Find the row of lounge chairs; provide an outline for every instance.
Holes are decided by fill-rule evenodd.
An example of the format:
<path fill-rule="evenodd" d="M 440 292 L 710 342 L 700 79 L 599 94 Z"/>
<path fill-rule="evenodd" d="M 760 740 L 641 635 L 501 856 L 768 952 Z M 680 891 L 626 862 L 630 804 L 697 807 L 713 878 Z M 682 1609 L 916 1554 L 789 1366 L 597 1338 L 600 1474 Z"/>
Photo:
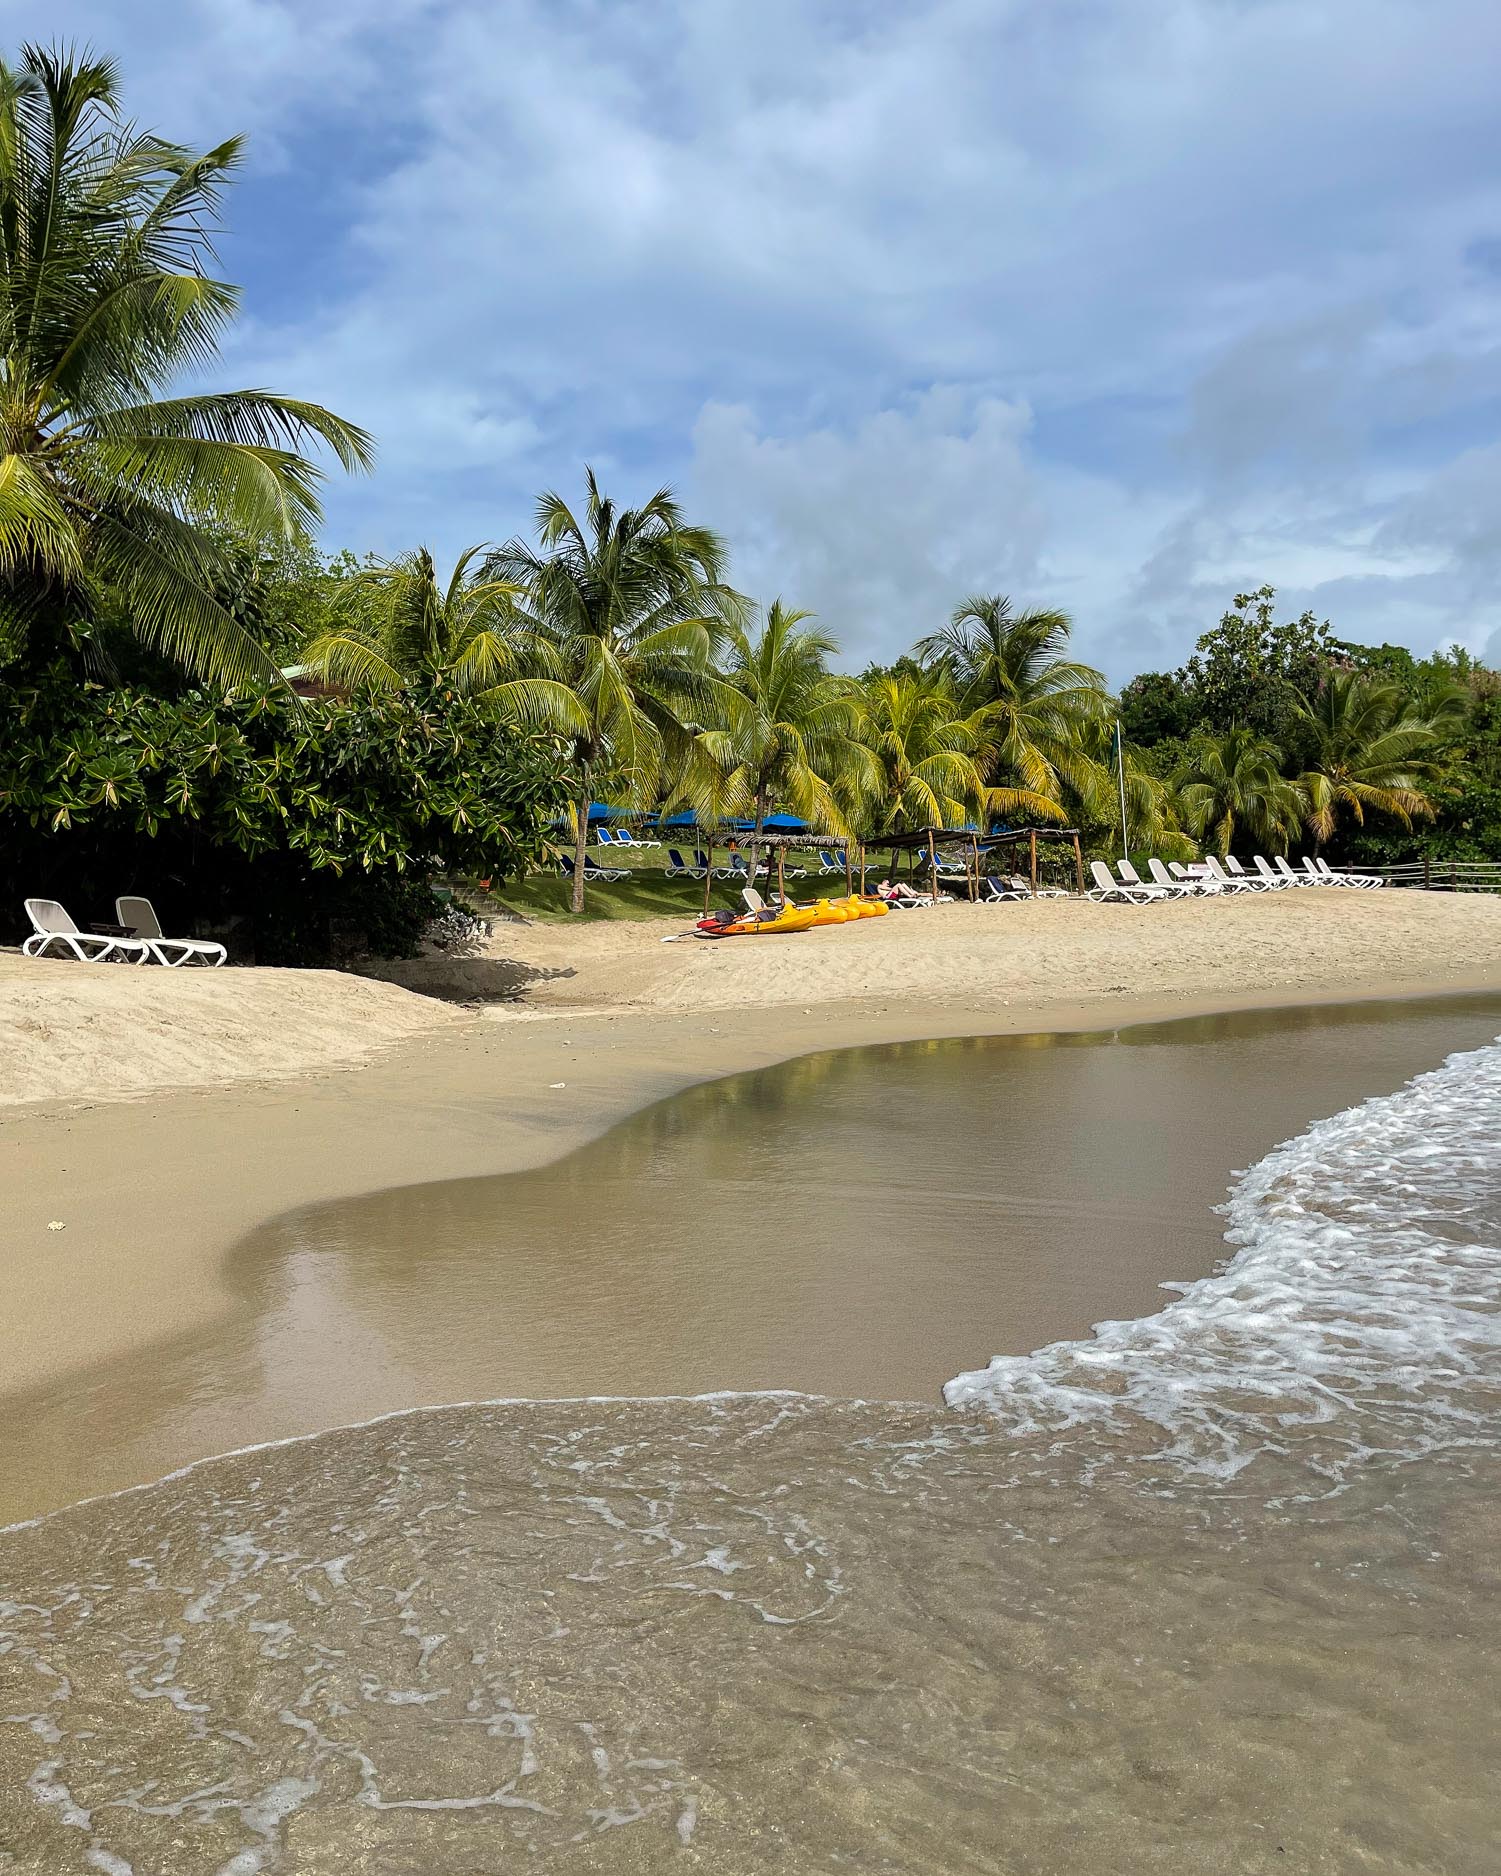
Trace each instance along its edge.
<path fill-rule="evenodd" d="M 1232 855 L 1223 861 L 1210 855 L 1199 870 L 1193 872 L 1178 862 L 1165 863 L 1154 857 L 1147 862 L 1151 880 L 1143 880 L 1128 859 L 1118 862 L 1115 876 L 1102 860 L 1090 862 L 1095 885 L 1085 896 L 1096 902 L 1112 900 L 1135 903 L 1164 899 L 1261 892 L 1306 887 L 1346 887 L 1363 891 L 1382 887 L 1386 882 L 1379 876 L 1337 872 L 1324 860 L 1305 859 L 1300 870 L 1281 855 L 1273 861 L 1256 854 L 1251 871 Z"/>
<path fill-rule="evenodd" d="M 128 895 L 116 899 L 117 928 L 103 932 L 81 930 L 66 909 L 54 899 L 28 899 L 23 903 L 34 932 L 22 945 L 23 954 L 36 958 L 48 955 L 70 956 L 80 962 L 153 962 L 172 968 L 193 964 L 222 967 L 227 957 L 224 945 L 212 941 L 165 936 L 152 903 L 143 897 Z"/>

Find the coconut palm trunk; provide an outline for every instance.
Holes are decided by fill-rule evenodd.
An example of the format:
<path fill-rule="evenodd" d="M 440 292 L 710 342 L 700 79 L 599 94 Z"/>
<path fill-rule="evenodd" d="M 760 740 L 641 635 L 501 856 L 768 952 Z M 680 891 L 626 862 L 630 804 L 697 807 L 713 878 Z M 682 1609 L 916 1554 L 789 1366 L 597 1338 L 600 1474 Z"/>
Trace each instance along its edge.
<path fill-rule="evenodd" d="M 592 795 L 587 791 L 576 809 L 576 834 L 573 861 L 571 910 L 576 915 L 583 913 L 585 902 L 586 853 L 589 833 L 589 817 Z"/>
<path fill-rule="evenodd" d="M 755 817 L 749 857 L 749 878 L 753 885 L 756 878 L 760 849 L 764 833 L 764 824 L 767 805 L 767 798 L 764 790 L 758 790 L 754 798 Z"/>

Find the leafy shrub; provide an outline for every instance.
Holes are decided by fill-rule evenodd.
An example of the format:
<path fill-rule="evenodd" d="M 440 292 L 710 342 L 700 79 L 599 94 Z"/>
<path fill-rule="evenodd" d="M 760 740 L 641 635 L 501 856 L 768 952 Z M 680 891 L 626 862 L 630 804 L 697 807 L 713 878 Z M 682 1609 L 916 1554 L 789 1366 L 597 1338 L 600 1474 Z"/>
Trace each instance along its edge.
<path fill-rule="evenodd" d="M 196 692 L 177 698 L 83 684 L 63 667 L 0 690 L 0 922 L 18 936 L 22 896 L 43 894 L 63 899 L 80 919 L 108 918 L 117 892 L 144 892 L 171 925 L 237 924 L 262 962 L 328 962 L 362 950 L 410 956 L 424 927 L 439 910 L 429 882 L 448 869 L 511 878 L 536 860 L 547 825 L 569 796 L 566 763 L 555 742 L 502 729 L 481 707 L 443 692 L 408 692 L 353 700 L 300 701 L 280 691 L 221 700 Z"/>

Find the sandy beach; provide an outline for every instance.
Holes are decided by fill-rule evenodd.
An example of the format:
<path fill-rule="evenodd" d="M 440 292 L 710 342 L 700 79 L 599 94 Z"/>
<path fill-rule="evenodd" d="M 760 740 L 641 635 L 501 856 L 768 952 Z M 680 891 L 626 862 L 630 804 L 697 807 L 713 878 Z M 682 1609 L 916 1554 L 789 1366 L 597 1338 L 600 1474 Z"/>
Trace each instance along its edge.
<path fill-rule="evenodd" d="M 1028 1009 L 1125 1019 L 1133 1008 L 1229 1008 L 1339 996 L 1485 988 L 1501 980 L 1501 899 L 1482 896 L 1308 890 L 1143 908 L 1060 901 L 981 907 L 956 904 L 773 940 L 707 942 L 683 937 L 680 921 L 499 924 L 479 956 L 438 956 L 371 966 L 365 974 L 302 970 L 159 971 L 0 956 L 0 1105 L 95 1102 L 163 1090 L 279 1080 L 362 1065 L 414 1040 L 474 1034 L 477 1016 L 503 1024 L 533 1016 L 643 1014 L 692 1020 L 709 1013 L 769 1012 L 762 1029 L 785 1055 L 799 1052 L 799 1028 L 808 1018 L 896 1016 L 899 1033 L 922 1033 L 933 1020 L 979 1017 L 1007 1028 Z"/>
<path fill-rule="evenodd" d="M 1501 900 L 1436 895 L 1311 892 L 1142 909 L 1054 903 L 898 915 L 784 940 L 665 944 L 661 925 L 501 926 L 484 957 L 388 966 L 386 976 L 446 994 L 508 999 L 462 1008 L 390 982 L 322 972 L 233 970 L 192 974 L 0 960 L 0 1050 L 6 1063 L 0 1175 L 7 1198 L 0 1236 L 10 1292 L 3 1388 L 27 1388 L 202 1324 L 227 1307 L 222 1254 L 247 1231 L 289 1208 L 404 1184 L 531 1168 L 559 1157 L 645 1104 L 697 1082 L 826 1049 L 931 1037 L 1102 1028 L 1200 1012 L 1501 987 Z"/>

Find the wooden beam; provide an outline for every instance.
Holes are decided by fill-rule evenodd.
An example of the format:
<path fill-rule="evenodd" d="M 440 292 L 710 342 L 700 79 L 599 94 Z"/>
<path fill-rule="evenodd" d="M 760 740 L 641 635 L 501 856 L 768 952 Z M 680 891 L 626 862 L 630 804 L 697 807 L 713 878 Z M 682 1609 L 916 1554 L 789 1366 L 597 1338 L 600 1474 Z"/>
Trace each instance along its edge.
<path fill-rule="evenodd" d="M 1030 883 L 1034 897 L 1037 891 L 1038 882 L 1037 836 L 1035 829 L 1030 832 L 1029 840 L 1030 848 Z"/>
<path fill-rule="evenodd" d="M 1076 830 L 1073 834 L 1073 843 L 1076 865 L 1076 878 L 1078 894 L 1082 897 L 1085 891 L 1084 882 L 1084 874 L 1082 862 L 1082 853 L 1079 835 Z"/>

